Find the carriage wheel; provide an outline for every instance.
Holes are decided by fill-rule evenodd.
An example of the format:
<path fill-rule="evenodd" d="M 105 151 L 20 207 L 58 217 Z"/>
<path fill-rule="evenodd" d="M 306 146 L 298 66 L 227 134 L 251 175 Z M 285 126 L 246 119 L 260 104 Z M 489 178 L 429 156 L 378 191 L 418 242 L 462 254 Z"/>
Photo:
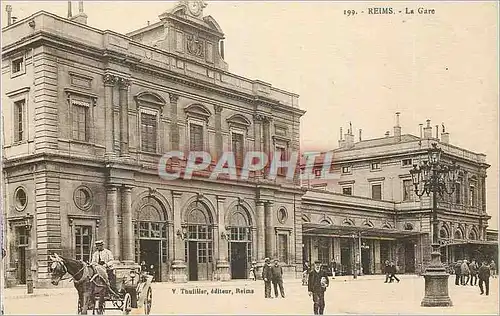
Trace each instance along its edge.
<path fill-rule="evenodd" d="M 131 309 L 131 297 L 129 293 L 126 293 L 123 302 L 123 306 L 122 310 L 124 315 L 128 315 L 130 313 Z"/>
<path fill-rule="evenodd" d="M 144 309 L 145 315 L 149 315 L 151 310 L 152 304 L 152 291 L 151 287 L 148 289 L 144 304 Z"/>

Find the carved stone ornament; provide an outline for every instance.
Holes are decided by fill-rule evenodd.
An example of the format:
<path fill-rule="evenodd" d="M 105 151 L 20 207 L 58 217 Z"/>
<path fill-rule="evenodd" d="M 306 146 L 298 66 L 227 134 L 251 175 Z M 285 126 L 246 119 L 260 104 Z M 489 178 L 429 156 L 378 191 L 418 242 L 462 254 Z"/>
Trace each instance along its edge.
<path fill-rule="evenodd" d="M 204 49 L 203 42 L 199 40 L 197 36 L 193 35 L 187 35 L 187 49 L 189 53 L 197 57 L 204 57 Z"/>
<path fill-rule="evenodd" d="M 121 89 L 128 89 L 128 87 L 129 87 L 131 83 L 129 79 L 122 78 L 118 78 L 118 84 Z"/>
<path fill-rule="evenodd" d="M 117 77 L 113 75 L 109 74 L 105 74 L 103 77 L 104 84 L 107 85 L 115 85 L 117 82 Z"/>
<path fill-rule="evenodd" d="M 170 103 L 177 103 L 177 102 L 179 98 L 179 96 L 175 94 L 169 93 L 169 99 Z"/>
<path fill-rule="evenodd" d="M 216 114 L 218 114 L 222 112 L 223 108 L 222 106 L 218 105 L 214 105 L 214 109 Z"/>

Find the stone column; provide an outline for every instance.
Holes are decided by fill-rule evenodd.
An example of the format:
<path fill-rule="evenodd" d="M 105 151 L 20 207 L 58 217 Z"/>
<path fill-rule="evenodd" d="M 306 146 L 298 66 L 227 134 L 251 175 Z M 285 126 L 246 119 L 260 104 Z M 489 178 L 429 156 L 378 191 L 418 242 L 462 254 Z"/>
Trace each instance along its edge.
<path fill-rule="evenodd" d="M 263 139 L 262 130 L 263 117 L 264 116 L 256 114 L 258 115 L 254 115 L 254 151 L 259 152 L 263 151 L 262 150 L 262 143 Z M 258 179 L 262 179 L 262 172 L 260 169 L 259 171 L 255 171 L 255 178 Z"/>
<path fill-rule="evenodd" d="M 120 135 L 121 137 L 120 142 L 120 146 L 121 156 L 125 157 L 129 157 L 129 135 L 128 112 L 128 89 L 130 84 L 129 80 L 123 78 L 119 78 L 119 96 L 120 118 Z"/>
<path fill-rule="evenodd" d="M 373 241 L 374 253 L 375 271 L 376 275 L 378 273 L 382 273 L 382 266 L 380 252 L 380 240 L 375 240 Z"/>
<path fill-rule="evenodd" d="M 256 235 L 257 241 L 257 253 L 256 260 L 260 262 L 264 260 L 266 254 L 265 251 L 265 232 L 266 226 L 264 210 L 264 202 L 262 201 L 257 201 L 256 204 L 257 229 L 257 237 Z"/>
<path fill-rule="evenodd" d="M 273 257 L 273 243 L 274 237 L 272 221 L 272 207 L 273 203 L 269 201 L 268 201 L 264 203 L 265 225 L 265 256 L 271 258 Z"/>
<path fill-rule="evenodd" d="M 214 249 L 218 249 L 217 260 L 217 272 L 219 281 L 227 281 L 231 279 L 229 272 L 229 265 L 227 257 L 228 255 L 228 235 L 230 233 L 226 231 L 225 219 L 225 215 L 224 204 L 225 198 L 221 197 L 217 197 L 218 221 L 218 230 L 216 230 L 217 234 L 214 239 L 219 245 Z M 223 239 L 221 235 L 223 231 L 227 236 Z"/>
<path fill-rule="evenodd" d="M 221 113 L 223 109 L 223 107 L 219 105 L 215 105 L 214 107 L 215 113 L 215 153 L 217 156 L 217 160 L 222 156 L 223 148 L 222 127 L 222 120 Z"/>
<path fill-rule="evenodd" d="M 121 258 L 120 246 L 118 232 L 118 217 L 119 213 L 118 200 L 118 191 L 116 186 L 109 186 L 107 189 L 107 197 L 108 231 L 108 245 L 110 250 L 113 254 L 115 259 L 117 260 Z"/>
<path fill-rule="evenodd" d="M 122 260 L 125 261 L 134 262 L 135 258 L 134 253 L 134 239 L 132 206 L 131 187 L 127 186 L 123 186 L 121 190 L 122 208 Z"/>
<path fill-rule="evenodd" d="M 116 83 L 116 77 L 109 74 L 105 74 L 103 79 L 104 83 L 104 89 L 105 117 L 105 156 L 107 157 L 114 156 L 113 144 L 114 140 L 114 124 L 113 93 L 113 89 Z"/>
<path fill-rule="evenodd" d="M 338 237 L 334 237 L 333 240 L 333 257 L 335 260 L 338 266 L 341 264 L 341 253 L 340 242 L 340 238 Z"/>
<path fill-rule="evenodd" d="M 171 147 L 169 147 L 173 150 L 178 150 L 179 148 L 179 140 L 180 142 L 179 135 L 178 120 L 178 116 L 177 112 L 178 108 L 177 102 L 179 98 L 179 96 L 171 93 L 169 95 L 171 114 L 170 112 L 171 120 L 171 130 L 170 134 L 171 140 Z"/>
<path fill-rule="evenodd" d="M 184 258 L 185 258 L 185 242 L 183 236 L 178 236 L 176 232 L 182 232 L 182 224 L 180 204 L 180 199 L 183 193 L 179 192 L 172 191 L 173 200 L 172 207 L 174 215 L 174 242 L 173 242 L 175 251 L 174 252 L 174 259 L 172 264 L 173 274 L 173 281 L 178 283 L 183 282 L 187 282 L 186 265 Z"/>

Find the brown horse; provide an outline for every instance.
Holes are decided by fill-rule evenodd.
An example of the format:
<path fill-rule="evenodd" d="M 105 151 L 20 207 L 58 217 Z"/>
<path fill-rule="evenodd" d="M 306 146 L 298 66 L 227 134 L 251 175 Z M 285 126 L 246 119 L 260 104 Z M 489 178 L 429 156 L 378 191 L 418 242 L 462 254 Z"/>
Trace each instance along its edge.
<path fill-rule="evenodd" d="M 96 265 L 88 265 L 87 263 L 76 260 L 58 256 L 56 253 L 52 256 L 50 256 L 51 262 L 49 269 L 51 276 L 51 283 L 57 286 L 65 274 L 67 273 L 71 275 L 74 285 L 78 292 L 78 314 L 86 314 L 89 307 L 92 309 L 94 314 L 96 313 L 95 308 L 95 298 L 99 296 L 99 306 L 97 310 L 97 314 L 103 314 L 104 311 L 105 297 L 108 292 L 109 287 L 109 283 L 105 269 L 103 267 Z"/>

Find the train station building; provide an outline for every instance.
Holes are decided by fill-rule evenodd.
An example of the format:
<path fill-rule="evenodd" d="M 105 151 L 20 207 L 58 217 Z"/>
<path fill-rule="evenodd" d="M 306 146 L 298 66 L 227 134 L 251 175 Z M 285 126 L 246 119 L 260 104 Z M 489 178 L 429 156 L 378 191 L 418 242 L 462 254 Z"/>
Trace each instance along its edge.
<path fill-rule="evenodd" d="M 301 275 L 303 261 L 320 259 L 326 264 L 335 259 L 342 274 L 363 273 L 381 273 L 384 260 L 394 260 L 402 272 L 413 273 L 429 258 L 430 215 L 429 198 L 416 199 L 408 189 L 409 167 L 424 156 L 430 140 L 437 141 L 446 153 L 459 159 L 464 171 L 461 177 L 460 195 L 440 205 L 440 231 L 447 261 L 475 255 L 476 246 L 497 247 L 495 241 L 486 241 L 488 219 L 485 196 L 486 157 L 451 145 L 445 137 L 400 135 L 355 142 L 351 127 L 332 153 L 334 157 L 331 172 L 339 175 L 332 181 L 317 179 L 300 180 L 299 173 L 287 179 L 286 169 L 278 169 L 276 178 L 268 177 L 267 172 L 250 171 L 248 180 L 236 181 L 229 177 L 209 178 L 218 160 L 226 152 L 234 152 L 239 174 L 246 152 L 279 153 L 284 160 L 293 152 L 300 152 L 300 119 L 306 113 L 299 108 L 298 95 L 275 87 L 264 81 L 250 79 L 231 73 L 224 57 L 224 32 L 214 17 L 203 15 L 204 1 L 181 1 L 159 16 L 158 21 L 125 35 L 88 26 L 82 2 L 78 13 L 68 10 L 67 18 L 41 11 L 3 27 L 2 69 L 3 163 L 5 278 L 7 287 L 33 280 L 37 287 L 51 286 L 47 263 L 52 253 L 85 261 L 89 261 L 95 240 L 103 239 L 117 260 L 153 264 L 156 281 L 167 282 L 242 279 L 249 277 L 249 267 L 254 260 L 260 268 L 265 257 L 278 259 L 288 278 Z M 195 172 L 191 179 L 166 180 L 159 176 L 159 168 L 177 169 L 186 167 L 186 159 L 171 159 L 161 165 L 163 153 L 172 152 L 208 152 L 212 158 L 205 170 Z"/>

